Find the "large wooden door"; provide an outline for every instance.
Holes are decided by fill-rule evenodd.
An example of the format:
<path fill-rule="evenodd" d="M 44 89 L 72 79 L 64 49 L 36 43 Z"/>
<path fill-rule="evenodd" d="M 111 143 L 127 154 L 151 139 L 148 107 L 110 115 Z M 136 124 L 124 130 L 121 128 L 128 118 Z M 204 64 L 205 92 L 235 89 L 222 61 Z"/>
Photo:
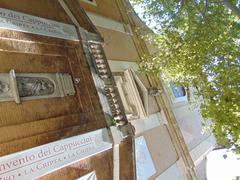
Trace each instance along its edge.
<path fill-rule="evenodd" d="M 105 120 L 94 84 L 80 44 L 79 42 L 25 33 L 10 30 L 0 29 L 0 73 L 8 73 L 12 68 L 18 73 L 69 73 L 72 77 L 73 81 L 77 80 L 74 86 L 76 93 L 74 96 L 69 96 L 53 98 L 48 98 L 22 101 L 21 104 L 17 104 L 13 101 L 4 102 L 0 102 L 0 156 L 5 155 L 40 145 L 60 139 L 105 127 Z M 72 24 L 67 16 L 56 1 L 48 0 L 44 0 L 34 1 L 34 6 L 30 6 L 31 0 L 23 0 L 17 7 L 18 1 L 0 0 L 1 6 L 10 9 L 59 21 L 60 22 Z M 48 8 L 51 8 L 51 12 L 43 6 L 49 4 Z"/>

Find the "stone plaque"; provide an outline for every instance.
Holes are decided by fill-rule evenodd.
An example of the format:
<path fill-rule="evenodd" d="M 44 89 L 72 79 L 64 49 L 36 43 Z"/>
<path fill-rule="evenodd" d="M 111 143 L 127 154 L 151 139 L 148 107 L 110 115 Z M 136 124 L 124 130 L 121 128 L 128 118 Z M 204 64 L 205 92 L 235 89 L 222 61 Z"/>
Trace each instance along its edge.
<path fill-rule="evenodd" d="M 79 40 L 78 35 L 76 29 L 73 25 L 63 23 L 51 20 L 22 13 L 6 9 L 0 8 L 0 28 L 7 29 L 24 32 L 53 37 L 71 40 L 77 41 Z"/>
<path fill-rule="evenodd" d="M 19 92 L 19 96 L 22 97 L 40 96 L 45 96 L 50 95 L 54 93 L 55 89 L 54 83 L 49 79 L 44 77 L 16 77 L 17 85 Z"/>
<path fill-rule="evenodd" d="M 77 136 L 58 141 L 44 145 L 24 151 L 13 154 L 0 158 L 0 180 L 19 180 L 34 179 L 52 172 L 58 169 L 73 163 L 110 149 L 112 148 L 112 143 L 108 134 L 108 129 L 101 129 L 92 132 Z"/>
<path fill-rule="evenodd" d="M 12 69 L 9 74 L 4 73 L 0 73 L 0 101 L 14 101 L 19 104 L 21 100 L 26 100 L 57 97 L 71 96 L 76 94 L 71 74 L 63 73 L 16 73 Z"/>

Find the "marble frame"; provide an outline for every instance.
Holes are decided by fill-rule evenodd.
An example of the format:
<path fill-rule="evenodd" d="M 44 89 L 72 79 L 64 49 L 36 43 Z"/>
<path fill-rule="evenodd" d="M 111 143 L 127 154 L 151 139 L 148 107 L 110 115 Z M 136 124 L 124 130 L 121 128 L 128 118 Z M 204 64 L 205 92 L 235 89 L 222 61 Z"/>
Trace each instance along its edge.
<path fill-rule="evenodd" d="M 70 96 L 75 95 L 74 83 L 70 74 L 64 73 L 16 73 L 12 69 L 9 74 L 5 73 L 0 73 L 0 102 L 10 101 L 14 101 L 18 104 L 23 100 L 28 100 L 39 99 L 59 97 Z M 52 88 L 50 93 L 47 88 Z M 28 92 L 21 92 L 23 91 L 30 91 Z M 53 87 L 53 92 L 52 90 Z"/>

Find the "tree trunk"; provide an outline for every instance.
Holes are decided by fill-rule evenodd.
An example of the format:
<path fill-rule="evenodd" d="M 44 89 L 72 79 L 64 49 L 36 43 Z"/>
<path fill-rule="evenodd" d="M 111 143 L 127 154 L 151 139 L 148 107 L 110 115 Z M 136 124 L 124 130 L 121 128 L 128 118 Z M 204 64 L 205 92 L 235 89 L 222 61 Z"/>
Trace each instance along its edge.
<path fill-rule="evenodd" d="M 240 17 L 240 9 L 239 9 L 229 0 L 222 0 L 222 2 L 224 5 L 225 6 L 232 11 L 232 13 L 236 15 L 236 17 L 237 15 L 239 19 Z"/>

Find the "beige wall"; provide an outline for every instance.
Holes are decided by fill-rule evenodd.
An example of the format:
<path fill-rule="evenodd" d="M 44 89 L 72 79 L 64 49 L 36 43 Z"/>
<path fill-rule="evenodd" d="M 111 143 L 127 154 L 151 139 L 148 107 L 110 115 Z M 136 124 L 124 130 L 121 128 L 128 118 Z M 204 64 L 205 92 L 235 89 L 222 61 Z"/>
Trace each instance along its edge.
<path fill-rule="evenodd" d="M 138 55 L 132 39 L 130 35 L 116 31 L 110 30 L 105 28 L 97 27 L 104 39 L 105 45 L 105 52 L 107 56 L 107 59 L 112 60 L 132 61 L 136 61 L 138 59 Z"/>
<path fill-rule="evenodd" d="M 202 118 L 200 114 L 197 110 L 189 109 L 192 107 L 187 103 L 184 104 L 186 105 L 182 105 L 173 107 L 173 110 L 180 127 L 183 134 L 185 140 L 187 144 L 189 149 L 191 150 L 201 143 L 203 140 L 207 138 L 210 134 L 208 133 L 202 134 L 202 126 L 201 124 Z"/>
<path fill-rule="evenodd" d="M 169 133 L 166 127 L 167 126 L 162 125 L 162 126 L 157 127 L 148 131 L 144 133 L 144 135 L 147 145 L 152 157 L 157 173 L 155 174 L 157 175 L 161 174 L 163 172 L 171 166 L 177 161 L 178 157 L 170 138 Z"/>
<path fill-rule="evenodd" d="M 182 159 L 179 159 L 179 160 L 165 171 L 160 175 L 159 176 L 154 178 L 154 180 L 186 180 L 187 178 L 182 170 L 183 163 Z"/>
<path fill-rule="evenodd" d="M 96 6 L 92 4 L 87 3 L 82 0 L 78 0 L 83 8 L 87 11 L 95 13 L 109 18 L 114 19 L 121 22 L 122 20 L 120 13 L 116 4 L 115 0 L 96 0 Z"/>
<path fill-rule="evenodd" d="M 93 23 L 94 23 L 102 36 L 103 36 L 105 44 L 105 51 L 108 60 L 132 61 L 139 60 L 138 54 L 133 41 L 132 36 L 129 29 L 124 23 L 121 16 L 116 3 L 115 0 L 96 0 L 96 6 L 85 2 L 83 0 L 79 0 L 81 5 L 88 14 Z"/>

